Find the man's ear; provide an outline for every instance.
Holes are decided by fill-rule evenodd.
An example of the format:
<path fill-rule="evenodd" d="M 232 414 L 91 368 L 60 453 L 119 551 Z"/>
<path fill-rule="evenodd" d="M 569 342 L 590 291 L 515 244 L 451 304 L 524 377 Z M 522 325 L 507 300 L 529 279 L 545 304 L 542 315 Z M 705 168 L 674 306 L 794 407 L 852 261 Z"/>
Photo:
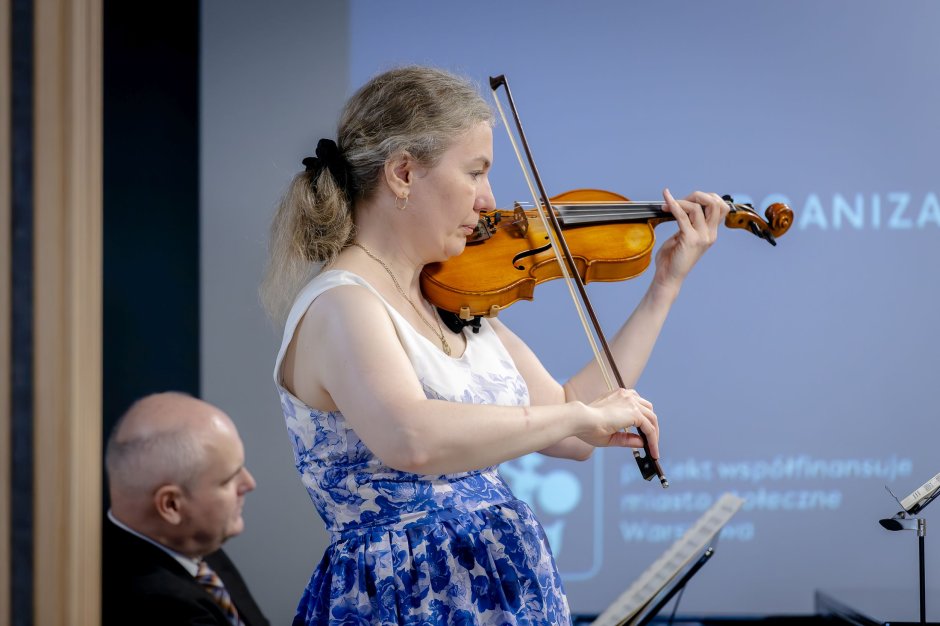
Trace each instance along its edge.
<path fill-rule="evenodd" d="M 411 186 L 415 176 L 418 165 L 414 157 L 407 152 L 399 152 L 388 159 L 385 163 L 384 172 L 386 182 L 393 194 L 398 198 L 407 198 L 411 191 Z"/>
<path fill-rule="evenodd" d="M 159 516 L 166 522 L 175 525 L 182 523 L 183 492 L 179 486 L 171 484 L 162 486 L 155 492 L 153 500 L 155 508 Z"/>

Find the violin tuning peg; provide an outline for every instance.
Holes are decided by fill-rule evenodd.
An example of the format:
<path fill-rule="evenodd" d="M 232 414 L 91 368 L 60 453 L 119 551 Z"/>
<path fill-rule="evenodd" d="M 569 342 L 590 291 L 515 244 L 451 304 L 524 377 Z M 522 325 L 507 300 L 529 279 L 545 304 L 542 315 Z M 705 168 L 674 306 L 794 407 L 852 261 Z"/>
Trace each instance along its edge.
<path fill-rule="evenodd" d="M 769 230 L 762 229 L 756 222 L 752 221 L 748 223 L 748 229 L 756 236 L 767 241 L 773 246 L 777 245 L 775 238 Z"/>

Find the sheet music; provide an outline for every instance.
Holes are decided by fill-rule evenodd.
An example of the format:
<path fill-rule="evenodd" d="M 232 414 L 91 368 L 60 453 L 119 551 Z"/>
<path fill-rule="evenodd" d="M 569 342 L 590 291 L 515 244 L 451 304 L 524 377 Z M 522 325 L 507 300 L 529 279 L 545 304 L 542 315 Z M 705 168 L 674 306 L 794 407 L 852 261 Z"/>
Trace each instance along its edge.
<path fill-rule="evenodd" d="M 940 472 L 917 489 L 901 501 L 901 505 L 904 510 L 908 512 L 916 512 L 912 510 L 924 499 L 940 487 Z"/>
<path fill-rule="evenodd" d="M 744 499 L 730 493 L 725 493 L 658 559 L 643 572 L 638 579 L 593 622 L 591 626 L 620 626 L 627 623 L 641 609 L 695 557 L 702 553 L 723 527 L 744 503 Z"/>

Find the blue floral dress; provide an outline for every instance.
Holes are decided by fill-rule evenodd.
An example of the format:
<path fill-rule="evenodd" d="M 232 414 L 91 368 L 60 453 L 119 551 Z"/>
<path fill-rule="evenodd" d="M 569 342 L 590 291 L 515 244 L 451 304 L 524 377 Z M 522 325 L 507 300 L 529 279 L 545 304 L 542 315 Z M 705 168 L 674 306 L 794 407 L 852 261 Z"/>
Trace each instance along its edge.
<path fill-rule="evenodd" d="M 281 386 L 280 365 L 300 319 L 316 296 L 337 285 L 359 285 L 382 297 L 357 274 L 332 269 L 317 276 L 300 293 L 289 316 L 274 373 L 298 472 L 331 536 L 331 542 L 303 594 L 293 624 L 374 625 L 519 625 L 570 624 L 570 617 L 561 582 L 544 533 L 528 506 L 515 498 L 494 467 L 476 471 L 439 475 L 418 475 L 389 468 L 369 450 L 338 411 L 322 411 L 307 406 Z M 448 357 L 385 302 L 400 339 L 429 398 L 479 404 L 528 405 L 528 388 L 498 338 L 485 319 L 478 334 L 467 334 L 467 348 L 461 358 Z"/>

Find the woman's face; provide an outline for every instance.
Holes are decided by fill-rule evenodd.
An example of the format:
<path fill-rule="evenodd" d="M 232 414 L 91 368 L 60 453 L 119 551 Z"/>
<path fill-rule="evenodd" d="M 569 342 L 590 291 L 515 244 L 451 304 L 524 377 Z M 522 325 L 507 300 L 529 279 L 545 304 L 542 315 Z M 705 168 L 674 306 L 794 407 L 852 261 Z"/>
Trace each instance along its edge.
<path fill-rule="evenodd" d="M 482 122 L 458 138 L 452 146 L 445 152 L 437 165 L 415 176 L 407 210 L 415 211 L 415 216 L 421 219 L 424 225 L 421 230 L 422 246 L 427 245 L 428 262 L 443 260 L 461 253 L 466 245 L 466 238 L 474 232 L 481 211 L 495 209 L 495 202 L 488 177 L 493 158 L 492 130 L 488 124 Z"/>

